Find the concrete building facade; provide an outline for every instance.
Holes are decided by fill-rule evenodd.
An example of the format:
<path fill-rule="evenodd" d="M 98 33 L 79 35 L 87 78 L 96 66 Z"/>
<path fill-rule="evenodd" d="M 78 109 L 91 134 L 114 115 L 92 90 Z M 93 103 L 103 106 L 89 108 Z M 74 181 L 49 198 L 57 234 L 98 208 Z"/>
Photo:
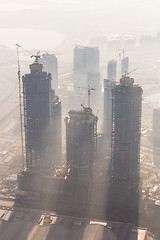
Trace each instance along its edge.
<path fill-rule="evenodd" d="M 68 116 L 65 120 L 66 128 L 66 149 L 67 167 L 69 174 L 70 178 L 74 181 L 89 181 L 91 178 L 93 169 L 93 165 L 95 164 L 97 157 L 97 124 L 98 118 L 92 113 L 92 109 L 90 108 L 83 108 L 85 109 L 79 111 L 73 110 L 72 109 L 69 113 L 69 119 Z"/>
<path fill-rule="evenodd" d="M 119 181 L 130 183 L 139 181 L 140 156 L 140 147 L 141 125 L 141 117 L 142 95 L 142 89 L 139 85 L 134 85 L 134 79 L 125 76 L 120 79 L 120 84 L 116 85 L 112 91 L 112 148 L 113 178 Z"/>
<path fill-rule="evenodd" d="M 91 98 L 91 107 L 92 105 L 94 111 L 97 111 L 99 99 L 100 89 L 101 89 L 100 84 L 99 60 L 99 51 L 98 47 L 90 47 L 86 46 L 76 45 L 74 49 L 74 60 L 73 81 L 74 91 L 70 99 L 70 105 L 72 109 L 75 109 L 80 110 L 82 103 L 86 106 L 88 105 L 87 102 L 88 97 L 87 96 L 88 91 L 88 87 L 93 88 L 96 90 L 92 91 Z"/>
<path fill-rule="evenodd" d="M 34 63 L 29 66 L 32 73 L 26 74 L 22 77 L 23 85 L 23 92 L 24 114 L 25 143 L 26 157 L 26 169 L 47 170 L 54 169 L 54 165 L 57 161 L 57 155 L 60 155 L 61 149 L 61 139 L 61 104 L 58 99 L 55 95 L 51 87 L 51 80 L 52 78 L 50 73 L 44 72 L 42 71 L 43 65 L 38 63 L 38 56 Z M 55 136 L 55 128 L 58 132 L 59 136 Z M 59 141 L 55 143 L 55 139 L 59 139 Z M 55 149 L 55 151 L 52 150 Z"/>
<path fill-rule="evenodd" d="M 117 73 L 117 62 L 118 61 L 112 60 L 108 62 L 107 69 L 107 79 L 111 80 L 116 81 Z"/>
<path fill-rule="evenodd" d="M 58 89 L 58 65 L 57 58 L 54 54 L 50 54 L 46 53 L 47 54 L 43 54 L 39 61 L 43 66 L 43 71 L 49 73 L 51 73 L 52 77 L 52 88 L 56 90 Z"/>
<path fill-rule="evenodd" d="M 116 82 L 111 79 L 104 79 L 104 142 L 105 156 L 111 157 L 111 148 L 112 130 L 112 90 L 114 87 L 116 83 Z"/>
<path fill-rule="evenodd" d="M 126 57 L 122 59 L 121 62 L 121 76 L 126 75 L 129 71 L 129 59 L 130 58 Z"/>
<path fill-rule="evenodd" d="M 74 49 L 74 85 L 83 86 L 83 87 L 87 87 L 87 74 L 90 73 L 99 73 L 99 51 L 98 47 L 90 47 L 77 45 Z"/>
<path fill-rule="evenodd" d="M 139 195 L 141 191 L 139 183 L 140 161 L 140 148 L 141 126 L 141 119 L 142 97 L 142 88 L 138 85 L 134 85 L 134 79 L 124 76 L 120 80 L 120 84 L 115 85 L 112 91 L 112 135 L 111 158 L 111 166 L 110 170 L 112 173 L 111 179 L 111 183 L 109 189 L 108 214 L 112 216 L 113 212 L 115 212 L 118 220 L 118 217 L 122 222 L 126 222 L 133 223 L 138 225 L 139 219 Z"/>

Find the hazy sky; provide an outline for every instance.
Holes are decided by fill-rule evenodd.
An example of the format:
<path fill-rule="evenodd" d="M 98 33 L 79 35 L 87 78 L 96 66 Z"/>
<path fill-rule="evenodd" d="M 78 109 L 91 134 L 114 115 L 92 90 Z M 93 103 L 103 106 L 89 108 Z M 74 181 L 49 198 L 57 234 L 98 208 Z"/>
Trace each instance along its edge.
<path fill-rule="evenodd" d="M 97 36 L 102 34 L 113 33 L 140 35 L 143 34 L 155 34 L 160 31 L 160 1 L 158 0 L 106 0 L 13 0 L 0 0 L 0 28 L 7 28 L 34 29 L 49 30 L 59 32 L 65 35 L 69 35 L 76 38 Z"/>

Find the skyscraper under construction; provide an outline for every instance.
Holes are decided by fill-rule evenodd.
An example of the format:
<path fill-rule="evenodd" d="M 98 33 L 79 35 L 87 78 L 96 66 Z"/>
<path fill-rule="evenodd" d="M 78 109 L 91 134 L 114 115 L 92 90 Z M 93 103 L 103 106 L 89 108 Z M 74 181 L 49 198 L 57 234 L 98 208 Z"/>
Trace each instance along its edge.
<path fill-rule="evenodd" d="M 61 102 L 56 98 L 55 93 L 51 88 L 51 74 L 47 74 L 46 72 L 42 72 L 43 65 L 38 63 L 38 56 L 36 56 L 35 62 L 29 66 L 32 73 L 26 74 L 22 77 L 23 83 L 23 91 L 24 113 L 25 141 L 26 159 L 26 169 L 46 170 L 53 169 L 55 163 L 61 160 L 56 158 L 61 157 Z M 59 136 L 54 136 L 55 130 L 59 132 Z M 57 142 L 53 141 L 57 138 Z"/>
<path fill-rule="evenodd" d="M 118 217 L 117 221 L 129 222 L 133 223 L 138 224 L 139 191 L 139 181 L 140 159 L 140 147 L 141 125 L 141 116 L 142 94 L 142 89 L 139 85 L 134 85 L 134 79 L 124 76 L 120 80 L 120 84 L 115 85 L 112 91 L 112 149 L 111 153 L 112 167 L 112 184 L 110 188 L 110 204 L 109 208 L 111 212 L 114 208 Z"/>
<path fill-rule="evenodd" d="M 79 111 L 71 110 L 69 113 L 69 119 L 68 116 L 65 120 L 66 126 L 66 144 L 67 162 L 67 166 L 70 178 L 74 181 L 79 181 L 77 182 L 85 181 L 89 181 L 89 179 L 91 179 L 93 168 L 94 163 L 96 162 L 97 152 L 97 124 L 98 118 L 92 113 L 92 109 L 90 108 L 83 108 L 85 109 Z"/>
<path fill-rule="evenodd" d="M 124 76 L 120 80 L 120 84 L 115 86 L 112 92 L 112 119 L 113 123 L 112 130 L 112 148 L 113 178 L 117 180 L 117 181 L 129 183 L 134 183 L 138 181 L 140 162 L 140 147 L 141 125 L 141 116 L 142 94 L 142 89 L 139 85 L 134 85 L 134 79 Z"/>

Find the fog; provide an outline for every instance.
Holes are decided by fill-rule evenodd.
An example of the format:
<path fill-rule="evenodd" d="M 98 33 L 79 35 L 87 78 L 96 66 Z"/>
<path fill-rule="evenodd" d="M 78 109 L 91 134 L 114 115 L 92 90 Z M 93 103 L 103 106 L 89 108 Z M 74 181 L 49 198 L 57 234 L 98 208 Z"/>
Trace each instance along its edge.
<path fill-rule="evenodd" d="M 111 233 L 112 239 L 121 239 L 121 230 L 126 239 L 139 239 L 139 230 L 153 239 L 151 234 L 145 230 L 149 229 L 159 240 L 160 204 L 160 170 L 159 166 L 160 140 L 159 122 L 160 90 L 160 19 L 159 14 L 160 0 L 118 0 L 14 0 L 0 0 L 0 7 L 0 168 L 0 239 L 30 239 L 54 240 L 67 239 L 91 240 L 95 237 L 99 240 L 107 240 Z M 14 221 L 17 230 L 11 226 Z M 22 109 L 18 108 L 21 101 Z M 153 112 L 156 116 L 153 122 Z M 89 219 L 93 220 L 95 227 Z"/>
<path fill-rule="evenodd" d="M 160 4 L 158 0 L 151 1 L 147 0 L 140 1 L 136 0 L 127 1 L 125 0 L 117 1 L 119 0 L 107 1 L 103 0 L 97 1 L 71 1 L 67 0 L 61 1 L 13 1 L 4 1 L 2 0 L 0 4 L 0 28 L 23 28 L 49 30 L 59 32 L 63 34 L 72 36 L 84 39 L 84 33 L 85 37 L 98 36 L 99 34 L 114 33 L 137 35 L 148 34 L 153 34 L 159 31 L 160 20 L 159 17 L 159 10 Z"/>

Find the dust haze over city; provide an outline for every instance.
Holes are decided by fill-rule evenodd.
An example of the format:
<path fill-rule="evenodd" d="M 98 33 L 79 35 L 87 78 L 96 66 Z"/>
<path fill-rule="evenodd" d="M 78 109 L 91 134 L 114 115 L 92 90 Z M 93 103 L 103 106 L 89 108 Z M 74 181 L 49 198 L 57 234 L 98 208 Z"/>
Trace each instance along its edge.
<path fill-rule="evenodd" d="M 96 0 L 52 0 L 14 0 L 1 0 L 0 9 L 0 113 L 0 239 L 11 240 L 33 239 L 52 240 L 87 240 L 128 239 L 133 240 L 160 239 L 160 98 L 160 21 L 159 14 L 160 4 L 158 0 L 149 1 L 127 0 L 114 1 Z"/>

